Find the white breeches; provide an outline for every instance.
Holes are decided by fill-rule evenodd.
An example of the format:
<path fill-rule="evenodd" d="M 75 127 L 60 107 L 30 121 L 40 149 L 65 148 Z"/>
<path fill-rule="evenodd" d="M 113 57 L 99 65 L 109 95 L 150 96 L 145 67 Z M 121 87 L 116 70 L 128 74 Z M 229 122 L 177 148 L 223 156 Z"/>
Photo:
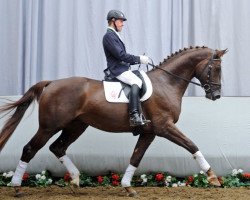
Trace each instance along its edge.
<path fill-rule="evenodd" d="M 130 70 L 123 72 L 123 73 L 116 77 L 119 80 L 131 86 L 134 84 L 138 85 L 139 89 L 140 88 L 142 87 L 142 83 L 141 79 L 136 76 L 131 70 Z"/>

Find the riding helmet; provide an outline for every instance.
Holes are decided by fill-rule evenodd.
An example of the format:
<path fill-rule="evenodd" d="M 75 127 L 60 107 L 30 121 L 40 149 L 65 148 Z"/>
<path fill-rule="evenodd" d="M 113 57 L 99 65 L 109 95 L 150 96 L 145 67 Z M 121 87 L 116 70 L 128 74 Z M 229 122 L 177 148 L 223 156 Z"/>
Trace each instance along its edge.
<path fill-rule="evenodd" d="M 121 20 L 126 21 L 127 20 L 125 16 L 121 11 L 115 10 L 110 10 L 107 15 L 107 20 L 109 21 L 113 18 L 115 18 L 116 20 L 119 19 L 123 19 Z"/>

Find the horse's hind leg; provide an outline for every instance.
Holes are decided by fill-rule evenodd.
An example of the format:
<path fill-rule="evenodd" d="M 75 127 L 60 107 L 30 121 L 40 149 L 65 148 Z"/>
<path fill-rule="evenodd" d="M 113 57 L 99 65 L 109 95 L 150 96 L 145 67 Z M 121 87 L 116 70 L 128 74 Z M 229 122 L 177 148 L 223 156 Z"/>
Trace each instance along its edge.
<path fill-rule="evenodd" d="M 137 194 L 135 190 L 131 187 L 131 181 L 133 177 L 135 171 L 139 165 L 140 162 L 144 154 L 149 146 L 152 142 L 154 140 L 155 136 L 154 134 L 140 134 L 139 138 L 135 147 L 134 151 L 130 160 L 130 163 L 126 170 L 121 182 L 122 186 L 123 187 L 125 188 L 128 194 L 128 196 L 134 196 Z"/>
<path fill-rule="evenodd" d="M 85 131 L 88 126 L 89 125 L 84 124 L 80 121 L 74 120 L 64 128 L 61 134 L 55 142 L 51 144 L 49 148 L 55 155 L 65 166 L 68 171 L 69 172 L 72 179 L 71 183 L 76 186 L 79 186 L 79 177 L 80 173 L 76 166 L 73 163 L 70 158 L 66 155 L 66 151 L 69 146 Z"/>
<path fill-rule="evenodd" d="M 212 170 L 209 164 L 204 157 L 195 144 L 180 131 L 178 129 L 175 125 L 175 124 L 171 122 L 166 122 L 168 123 L 164 125 L 166 126 L 161 126 L 161 129 L 156 130 L 158 136 L 164 137 L 165 138 L 186 149 L 191 153 L 198 163 L 203 171 L 207 173 L 208 177 L 208 180 L 210 184 L 216 186 L 220 186 L 218 179 L 215 174 Z"/>
<path fill-rule="evenodd" d="M 55 131 L 46 131 L 39 127 L 38 131 L 37 132 L 29 142 L 24 146 L 21 158 L 19 162 L 11 182 L 12 186 L 14 186 L 16 191 L 16 196 L 20 196 L 22 193 L 20 192 L 20 188 L 22 181 L 23 174 L 24 174 L 28 164 L 30 161 L 35 155 L 47 142 L 50 138 L 54 135 Z"/>

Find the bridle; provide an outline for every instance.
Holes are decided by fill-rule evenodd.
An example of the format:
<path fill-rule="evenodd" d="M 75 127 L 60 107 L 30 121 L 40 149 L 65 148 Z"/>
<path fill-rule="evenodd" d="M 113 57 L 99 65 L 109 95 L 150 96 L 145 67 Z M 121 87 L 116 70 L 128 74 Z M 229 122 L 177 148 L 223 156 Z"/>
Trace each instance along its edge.
<path fill-rule="evenodd" d="M 212 90 L 212 86 L 216 86 L 220 88 L 221 86 L 221 84 L 220 83 L 216 83 L 212 81 L 211 73 L 213 66 L 214 65 L 212 65 L 214 61 L 220 61 L 220 59 L 214 58 L 215 54 L 215 51 L 213 51 L 213 53 L 209 61 L 202 71 L 202 72 L 197 78 L 200 80 L 206 69 L 208 68 L 207 74 L 206 76 L 207 78 L 204 84 L 201 85 L 202 89 L 203 87 L 206 93 L 210 92 L 212 95 L 214 91 Z"/>
<path fill-rule="evenodd" d="M 209 93 L 213 94 L 212 86 L 214 85 L 218 87 L 221 87 L 221 85 L 220 83 L 216 83 L 212 81 L 211 72 L 213 66 L 212 65 L 214 61 L 217 61 L 221 59 L 218 59 L 214 58 L 215 54 L 215 51 L 213 51 L 213 53 L 210 59 L 207 64 L 204 68 L 201 73 L 197 78 L 200 79 L 201 76 L 203 75 L 207 68 L 208 68 L 207 75 L 207 81 L 206 79 L 205 83 L 197 83 L 193 81 L 189 80 L 166 70 L 154 65 L 153 62 L 154 61 L 150 58 L 152 63 L 148 63 L 148 65 L 152 66 L 154 68 L 159 69 L 174 77 L 185 81 L 189 83 L 191 83 L 198 86 L 202 87 L 206 93 L 211 92 Z"/>

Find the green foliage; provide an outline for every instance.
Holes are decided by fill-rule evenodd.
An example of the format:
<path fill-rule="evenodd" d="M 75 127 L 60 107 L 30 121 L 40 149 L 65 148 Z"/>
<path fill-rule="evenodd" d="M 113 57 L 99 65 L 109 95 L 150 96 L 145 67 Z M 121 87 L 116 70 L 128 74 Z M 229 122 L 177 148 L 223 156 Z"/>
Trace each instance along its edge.
<path fill-rule="evenodd" d="M 198 187 L 207 188 L 209 185 L 209 181 L 208 183 L 207 176 L 202 172 L 198 173 L 200 174 L 195 174 L 193 177 L 193 185 L 194 187 Z"/>
<path fill-rule="evenodd" d="M 9 173 L 4 173 L 0 174 L 0 186 L 9 186 L 11 181 L 11 179 L 14 174 L 14 172 L 12 171 L 7 172 Z"/>
<path fill-rule="evenodd" d="M 237 187 L 246 186 L 250 186 L 250 174 L 248 173 L 243 174 L 243 170 L 239 169 L 239 170 L 234 169 L 231 174 L 224 177 L 222 177 L 223 183 L 223 187 Z"/>
<path fill-rule="evenodd" d="M 92 177 L 85 174 L 86 173 L 81 173 L 80 176 L 80 186 L 83 187 L 89 187 L 96 186 L 95 182 L 94 182 Z"/>
<path fill-rule="evenodd" d="M 69 182 L 67 182 L 62 178 L 58 179 L 60 180 L 55 181 L 55 185 L 62 187 L 68 186 L 69 184 Z"/>
<path fill-rule="evenodd" d="M 222 178 L 223 182 L 223 187 L 237 187 L 241 186 L 240 179 L 236 176 L 229 175 L 227 176 L 226 176 Z"/>

